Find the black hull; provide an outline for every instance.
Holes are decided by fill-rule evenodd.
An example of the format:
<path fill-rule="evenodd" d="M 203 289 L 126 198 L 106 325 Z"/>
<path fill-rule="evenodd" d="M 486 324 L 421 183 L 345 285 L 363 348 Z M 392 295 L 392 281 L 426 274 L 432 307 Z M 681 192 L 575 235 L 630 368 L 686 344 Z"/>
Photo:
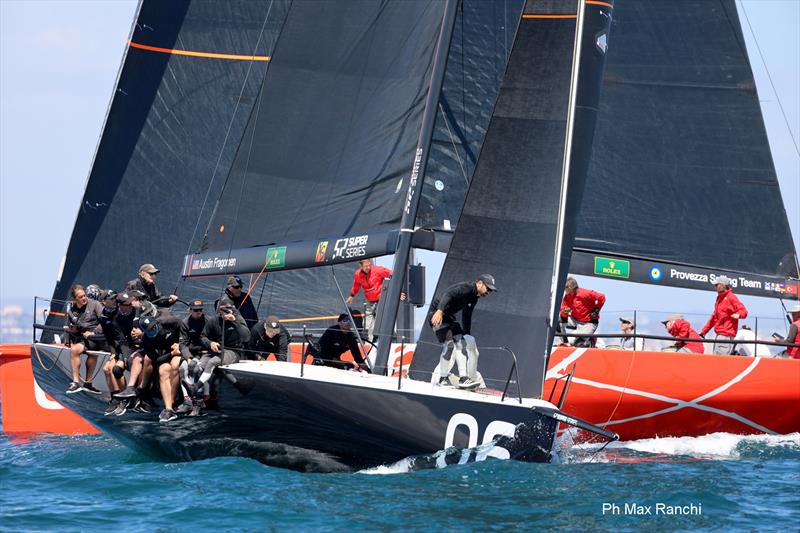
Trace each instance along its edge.
<path fill-rule="evenodd" d="M 557 423 L 549 414 L 553 412 L 544 401 L 533 407 L 519 405 L 516 400 L 486 402 L 465 400 L 466 393 L 451 391 L 445 396 L 415 392 L 406 389 L 433 390 L 430 385 L 406 381 L 401 391 L 309 379 L 309 373 L 340 372 L 345 381 L 353 381 L 351 373 L 316 367 L 305 367 L 306 379 L 299 377 L 299 366 L 279 363 L 248 363 L 233 366 L 232 373 L 250 390 L 245 396 L 223 380 L 218 391 L 219 410 L 210 410 L 202 417 L 183 417 L 168 423 L 158 423 L 158 408 L 148 415 L 129 411 L 121 417 L 103 415 L 108 399 L 107 392 L 100 396 L 84 392 L 68 395 L 64 392 L 69 384 L 68 350 L 50 345 L 35 345 L 32 360 L 35 378 L 45 392 L 104 432 L 131 448 L 158 460 L 171 461 L 195 460 L 228 455 L 248 457 L 269 465 L 303 471 L 331 472 L 357 470 L 395 462 L 408 457 L 432 454 L 447 447 L 468 448 L 488 442 L 479 458 L 489 455 L 535 462 L 549 461 Z M 256 365 L 281 365 L 293 375 L 282 375 L 262 372 L 265 367 Z M 371 377 L 360 381 L 368 383 L 389 378 Z M 94 382 L 98 388 L 103 380 L 101 372 Z"/>

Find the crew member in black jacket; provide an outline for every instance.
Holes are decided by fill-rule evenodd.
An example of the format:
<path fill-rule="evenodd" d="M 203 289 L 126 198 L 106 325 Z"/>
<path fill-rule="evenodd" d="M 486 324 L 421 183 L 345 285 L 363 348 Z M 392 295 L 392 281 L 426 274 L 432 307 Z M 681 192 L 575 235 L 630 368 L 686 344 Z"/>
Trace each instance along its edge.
<path fill-rule="evenodd" d="M 163 316 L 157 318 L 149 317 L 139 320 L 139 326 L 143 333 L 141 340 L 141 350 L 150 361 L 154 369 L 158 373 L 160 390 L 165 409 L 159 414 L 159 422 L 168 422 L 178 418 L 173 409 L 173 404 L 180 385 L 178 368 L 181 360 L 179 344 L 180 338 L 180 319 L 173 316 Z"/>
<path fill-rule="evenodd" d="M 253 328 L 258 321 L 256 309 L 248 292 L 243 290 L 243 284 L 242 279 L 238 276 L 231 276 L 227 278 L 225 293 L 225 297 L 231 301 L 244 319 L 249 330 Z"/>
<path fill-rule="evenodd" d="M 288 361 L 289 345 L 291 336 L 284 326 L 280 323 L 277 317 L 272 315 L 267 317 L 264 321 L 258 323 L 252 328 L 249 344 L 249 349 L 255 353 L 255 359 L 259 360 L 266 359 L 270 354 L 274 354 L 278 361 Z"/>
<path fill-rule="evenodd" d="M 161 271 L 153 265 L 148 263 L 140 266 L 137 277 L 126 284 L 125 292 L 137 291 L 143 294 L 142 299 L 146 300 L 159 307 L 170 307 L 177 301 L 178 297 L 173 294 L 162 297 L 161 293 L 156 285 L 156 276 Z"/>
<path fill-rule="evenodd" d="M 315 356 L 315 360 L 319 360 L 322 365 L 348 369 L 354 366 L 352 363 L 341 360 L 341 355 L 349 350 L 359 369 L 368 371 L 369 370 L 359 349 L 359 345 L 355 336 L 351 329 L 351 323 L 348 314 L 344 313 L 339 315 L 336 324 L 328 328 L 323 334 L 319 342 L 319 353 Z"/>
<path fill-rule="evenodd" d="M 250 337 L 250 332 L 247 328 L 245 321 L 228 298 L 222 298 L 217 303 L 217 318 L 207 320 L 200 339 L 202 346 L 209 352 L 203 355 L 198 364 L 198 370 L 202 373 L 194 386 L 186 388 L 192 397 L 196 394 L 197 388 L 202 387 L 205 396 L 210 395 L 210 381 L 214 374 L 215 369 L 221 364 L 230 364 L 238 362 L 241 358 L 241 351 L 246 345 Z M 239 388 L 236 378 L 229 374 L 224 374 L 224 378 Z"/>
<path fill-rule="evenodd" d="M 66 311 L 67 326 L 70 342 L 70 359 L 72 374 L 72 381 L 66 391 L 67 395 L 83 391 L 98 395 L 102 392 L 93 386 L 92 381 L 97 362 L 97 354 L 87 351 L 107 351 L 108 347 L 103 336 L 100 320 L 104 306 L 98 301 L 89 299 L 83 286 L 75 284 L 71 289 L 72 301 Z M 85 378 L 81 384 L 80 375 L 81 355 L 87 352 L 85 374 Z"/>
<path fill-rule="evenodd" d="M 456 359 L 459 375 L 459 388 L 470 389 L 476 388 L 479 384 L 468 376 L 466 343 L 462 336 L 470 334 L 472 315 L 475 306 L 480 298 L 487 296 L 496 290 L 495 279 L 491 274 L 482 274 L 473 282 L 463 282 L 450 286 L 441 296 L 434 299 L 429 309 L 427 321 L 431 326 L 439 342 L 444 344 L 439 364 L 440 376 L 439 386 L 449 386 L 450 361 L 455 345 L 459 346 L 459 353 Z M 463 324 L 459 323 L 455 316 L 460 311 Z"/>

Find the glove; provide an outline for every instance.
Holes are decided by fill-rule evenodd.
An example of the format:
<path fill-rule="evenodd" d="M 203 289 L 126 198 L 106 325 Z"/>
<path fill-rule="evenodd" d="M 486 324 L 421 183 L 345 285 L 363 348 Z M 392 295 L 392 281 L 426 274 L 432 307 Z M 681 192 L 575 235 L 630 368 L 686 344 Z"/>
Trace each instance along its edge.
<path fill-rule="evenodd" d="M 599 311 L 598 310 L 594 310 L 588 315 L 594 320 L 596 320 L 597 319 L 599 315 Z"/>

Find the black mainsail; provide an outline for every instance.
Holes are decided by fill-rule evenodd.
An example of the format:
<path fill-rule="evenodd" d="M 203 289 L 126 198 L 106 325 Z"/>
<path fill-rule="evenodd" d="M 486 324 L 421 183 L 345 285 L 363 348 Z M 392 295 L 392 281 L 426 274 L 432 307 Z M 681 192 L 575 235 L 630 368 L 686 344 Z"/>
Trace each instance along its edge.
<path fill-rule="evenodd" d="M 753 76 L 734 0 L 678 0 L 667 2 L 621 2 L 616 6 L 598 119 L 584 201 L 580 209 L 571 272 L 646 283 L 711 290 L 710 276 L 726 273 L 735 281 L 739 293 L 761 296 L 797 298 L 797 257 L 776 177 Z"/>

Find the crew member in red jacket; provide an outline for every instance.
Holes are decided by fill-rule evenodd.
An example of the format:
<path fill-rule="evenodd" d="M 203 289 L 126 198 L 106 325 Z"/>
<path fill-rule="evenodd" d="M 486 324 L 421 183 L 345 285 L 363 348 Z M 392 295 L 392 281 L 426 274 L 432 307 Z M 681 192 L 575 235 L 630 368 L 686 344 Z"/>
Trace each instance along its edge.
<path fill-rule="evenodd" d="M 738 332 L 738 320 L 747 318 L 747 309 L 733 293 L 731 287 L 731 280 L 725 276 L 715 276 L 712 281 L 718 294 L 711 317 L 699 334 L 704 337 L 713 328 L 716 334 L 715 340 L 727 340 L 732 341 Z M 732 353 L 734 343 L 714 343 L 713 354 L 727 355 Z"/>
<path fill-rule="evenodd" d="M 676 338 L 683 339 L 681 338 L 701 339 L 701 336 L 692 328 L 690 323 L 683 319 L 682 315 L 675 314 L 669 316 L 666 320 L 662 321 L 669 334 Z M 695 342 L 678 340 L 672 347 L 676 352 L 697 353 L 701 354 L 704 353 L 704 347 L 702 342 Z M 666 351 L 672 351 L 670 348 Z"/>
<path fill-rule="evenodd" d="M 599 313 L 607 298 L 601 293 L 587 289 L 579 288 L 577 280 L 569 276 L 566 281 L 564 294 L 560 310 L 560 329 L 562 334 L 566 332 L 567 328 L 573 329 L 570 319 L 574 322 L 574 334 L 581 335 L 594 334 L 597 329 L 599 321 Z M 589 347 L 595 345 L 594 338 L 576 337 L 573 342 L 573 346 Z"/>
<path fill-rule="evenodd" d="M 800 344 L 800 303 L 787 310 L 791 314 L 792 322 L 784 342 L 788 344 Z M 800 359 L 800 347 L 791 347 L 791 346 L 786 349 L 786 354 L 795 359 Z"/>
<path fill-rule="evenodd" d="M 363 289 L 366 302 L 364 307 L 365 325 L 367 340 L 372 340 L 377 306 L 380 298 L 384 280 L 392 276 L 392 270 L 378 265 L 373 265 L 372 259 L 364 259 L 359 262 L 359 267 L 354 274 L 354 281 L 351 289 L 351 293 L 347 300 L 348 304 L 352 303 L 353 299 L 362 287 Z"/>

